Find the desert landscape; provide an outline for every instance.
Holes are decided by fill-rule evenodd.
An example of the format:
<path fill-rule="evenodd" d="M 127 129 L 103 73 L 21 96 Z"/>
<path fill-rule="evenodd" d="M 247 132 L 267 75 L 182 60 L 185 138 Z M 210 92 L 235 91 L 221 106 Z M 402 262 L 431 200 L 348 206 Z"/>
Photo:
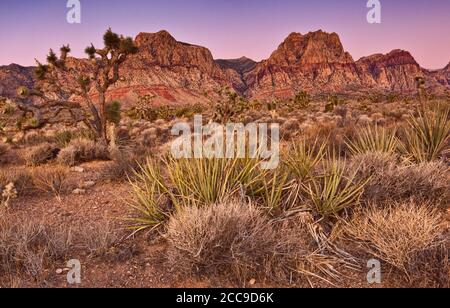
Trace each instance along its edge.
<path fill-rule="evenodd" d="M 167 31 L 143 32 L 132 38 L 120 35 L 110 28 L 104 33 L 102 46 L 88 45 L 85 58 L 74 58 L 69 44 L 50 51 L 47 57 L 31 68 L 13 64 L 0 67 L 0 286 L 11 288 L 43 287 L 174 288 L 343 288 L 450 288 L 450 120 L 450 62 L 444 69 L 432 70 L 421 67 L 410 52 L 400 49 L 355 60 L 345 48 L 338 34 L 319 30 L 303 34 L 295 32 L 288 35 L 266 60 L 257 61 L 244 57 L 237 59 L 215 59 L 209 49 L 177 40 Z M 278 124 L 280 155 L 279 166 L 271 171 L 262 168 L 260 159 L 248 156 L 236 158 L 174 158 L 170 151 L 175 138 L 171 130 L 178 123 L 187 123 L 191 128 L 197 115 L 202 115 L 203 123 L 267 123 Z M 83 280 L 78 284 L 67 283 L 68 260 L 80 260 Z M 368 281 L 371 262 L 379 262 L 383 279 L 375 283 Z"/>

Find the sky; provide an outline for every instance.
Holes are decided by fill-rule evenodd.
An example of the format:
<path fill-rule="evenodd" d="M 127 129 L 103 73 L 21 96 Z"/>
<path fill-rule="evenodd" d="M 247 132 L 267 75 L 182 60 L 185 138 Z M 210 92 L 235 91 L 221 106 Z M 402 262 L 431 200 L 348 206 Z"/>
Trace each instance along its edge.
<path fill-rule="evenodd" d="M 450 62 L 450 0 L 381 0 L 381 24 L 368 24 L 366 17 L 369 10 L 366 6 L 368 0 L 126 0 L 81 0 L 81 24 L 69 24 L 66 19 L 67 11 L 67 0 L 0 0 L 0 65 L 15 63 L 23 65 L 34 65 L 34 58 L 43 59 L 50 48 L 58 49 L 63 44 L 70 43 L 74 56 L 82 56 L 84 48 L 92 42 L 100 46 L 102 34 L 109 26 L 118 33 L 134 37 L 140 32 L 155 32 L 164 29 L 170 32 L 177 40 L 208 47 L 216 58 L 235 58 L 246 56 L 258 61 L 267 58 L 291 32 L 305 33 L 321 29 L 325 31 L 338 33 L 345 48 L 356 59 L 376 53 L 386 53 L 394 49 L 409 50 L 424 68 L 435 69 L 442 68 Z"/>

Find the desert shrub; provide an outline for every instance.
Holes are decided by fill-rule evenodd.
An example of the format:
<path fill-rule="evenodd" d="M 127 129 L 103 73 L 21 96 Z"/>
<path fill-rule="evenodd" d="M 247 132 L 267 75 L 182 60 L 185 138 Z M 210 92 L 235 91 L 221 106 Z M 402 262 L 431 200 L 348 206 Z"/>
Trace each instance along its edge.
<path fill-rule="evenodd" d="M 71 130 L 65 129 L 67 130 L 58 131 L 55 135 L 56 144 L 61 148 L 65 148 L 70 145 L 71 141 L 77 139 L 95 140 L 95 137 L 91 131 L 82 129 L 78 130 Z"/>
<path fill-rule="evenodd" d="M 308 93 L 304 91 L 300 91 L 300 92 L 296 94 L 293 100 L 293 103 L 295 107 L 305 109 L 303 108 L 307 108 L 311 102 L 312 99 Z"/>
<path fill-rule="evenodd" d="M 346 227 L 346 233 L 354 240 L 363 246 L 367 252 L 371 254 L 375 257 L 381 259 L 409 275 L 408 269 L 413 266 L 416 256 L 432 249 L 441 244 L 442 228 L 442 218 L 437 210 L 431 209 L 428 205 L 420 204 L 406 203 L 408 204 L 393 204 L 389 207 L 381 208 L 368 208 L 357 214 Z"/>
<path fill-rule="evenodd" d="M 33 188 L 33 184 L 31 175 L 29 171 L 24 169 L 14 168 L 6 169 L 0 170 L 0 187 L 4 188 L 4 187 L 12 182 L 19 195 L 24 194 L 30 192 Z"/>
<path fill-rule="evenodd" d="M 409 126 L 404 132 L 404 139 L 402 143 L 402 149 L 407 158 L 415 162 L 429 162 L 437 159 L 448 150 L 448 144 L 450 136 L 450 108 L 446 107 L 443 111 L 441 107 L 433 111 L 419 111 L 419 116 L 417 117 L 411 116 L 408 122 Z"/>
<path fill-rule="evenodd" d="M 0 216 L 0 274 L 17 274 L 24 273 L 36 279 L 41 277 L 46 267 L 58 260 L 65 258 L 67 252 L 70 244 L 70 233 L 63 230 L 51 229 L 42 222 L 33 220 L 28 217 L 22 217 Z"/>
<path fill-rule="evenodd" d="M 258 206 L 232 201 L 227 203 L 202 207 L 186 207 L 173 216 L 168 223 L 166 235 L 169 245 L 167 253 L 169 263 L 173 269 L 184 274 L 225 274 L 240 282 L 246 282 L 251 278 L 267 279 L 285 284 L 290 283 L 308 281 L 309 285 L 313 285 L 310 278 L 323 280 L 329 283 L 335 279 L 339 279 L 340 275 L 337 269 L 338 265 L 348 264 L 345 257 L 334 249 L 320 228 L 309 214 L 298 215 L 289 219 L 277 220 L 270 220 Z"/>
<path fill-rule="evenodd" d="M 51 138 L 42 134 L 41 132 L 35 131 L 29 131 L 31 132 L 26 133 L 23 139 L 23 142 L 28 145 L 37 145 L 43 143 L 47 143 L 52 142 Z"/>
<path fill-rule="evenodd" d="M 128 178 L 133 176 L 134 170 L 138 169 L 139 165 L 138 161 L 134 154 L 126 150 L 115 149 L 110 151 L 110 156 L 111 162 L 105 166 L 102 172 L 103 177 L 110 180 L 117 180 L 122 181 Z"/>
<path fill-rule="evenodd" d="M 14 185 L 15 184 L 11 182 L 4 187 L 0 187 L 0 191 L 1 195 L 0 200 L 0 210 L 5 207 L 8 208 L 12 199 L 18 198 L 18 194 L 16 189 Z"/>
<path fill-rule="evenodd" d="M 273 255 L 277 240 L 274 228 L 265 216 L 254 206 L 234 202 L 225 204 L 222 204 L 200 208 L 196 207 L 187 207 L 178 213 L 169 221 L 166 236 L 169 243 L 168 256 L 168 261 L 175 270 L 185 273 L 220 273 L 225 271 L 232 273 L 234 277 L 243 280 L 250 274 L 255 275 L 263 269 L 268 257 Z"/>
<path fill-rule="evenodd" d="M 332 160 L 325 162 L 324 168 L 322 173 L 315 177 L 308 183 L 307 192 L 314 209 L 319 215 L 326 217 L 335 215 L 349 207 L 358 205 L 364 190 L 367 180 L 357 180 L 354 175 L 346 176 L 346 163 L 333 158 Z"/>
<path fill-rule="evenodd" d="M 120 234 L 111 222 L 107 218 L 103 218 L 97 221 L 90 221 L 87 224 L 83 223 L 72 228 L 72 233 L 77 241 L 77 245 L 88 253 L 90 257 L 96 258 L 103 257 L 110 255 L 114 247 L 119 244 Z"/>
<path fill-rule="evenodd" d="M 371 202 L 382 203 L 388 201 L 399 201 L 413 199 L 419 201 L 429 201 L 437 205 L 441 203 L 445 205 L 449 192 L 449 168 L 445 163 L 439 162 L 433 162 L 418 164 L 409 164 L 399 162 L 396 156 L 380 153 L 369 153 L 361 155 L 355 156 L 349 166 L 348 173 L 356 173 L 356 178 L 359 180 L 369 179 L 364 191 L 363 199 L 367 202 Z"/>
<path fill-rule="evenodd" d="M 333 112 L 335 108 L 336 107 L 341 104 L 342 104 L 342 100 L 336 95 L 330 95 L 328 98 L 325 108 L 325 112 L 330 113 L 328 112 Z"/>
<path fill-rule="evenodd" d="M 60 194 L 66 192 L 68 188 L 68 177 L 69 171 L 66 167 L 58 166 L 50 166 L 52 167 L 40 168 L 35 168 L 32 172 L 32 180 L 35 187 L 39 190 L 48 193 L 53 193 L 57 196 L 60 196 Z"/>
<path fill-rule="evenodd" d="M 350 150 L 354 155 L 367 153 L 370 152 L 394 153 L 397 149 L 398 143 L 396 136 L 396 130 L 389 131 L 383 128 L 377 126 L 373 127 L 368 126 L 360 130 L 360 131 L 354 139 L 347 141 L 347 145 Z"/>
<path fill-rule="evenodd" d="M 109 152 L 107 146 L 101 143 L 97 143 L 91 140 L 81 139 L 75 139 L 70 142 L 69 146 L 61 150 L 58 156 L 58 161 L 63 164 L 70 166 L 86 162 L 97 160 L 109 160 Z"/>
<path fill-rule="evenodd" d="M 37 166 L 48 163 L 49 162 L 56 158 L 60 150 L 59 149 L 56 145 L 51 144 L 47 143 L 45 143 L 38 146 L 36 146 L 28 150 L 25 155 L 25 159 L 27 163 L 28 166 Z"/>

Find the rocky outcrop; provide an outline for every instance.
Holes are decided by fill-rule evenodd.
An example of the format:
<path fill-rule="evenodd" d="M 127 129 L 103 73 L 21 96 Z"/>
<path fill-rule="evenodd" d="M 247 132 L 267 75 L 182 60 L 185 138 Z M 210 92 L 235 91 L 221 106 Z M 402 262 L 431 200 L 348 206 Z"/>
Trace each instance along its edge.
<path fill-rule="evenodd" d="M 267 60 L 258 64 L 254 70 L 244 77 L 249 88 L 249 95 L 260 98 L 271 96 L 290 97 L 300 90 L 304 90 L 314 93 L 328 93 L 351 92 L 362 90 L 393 91 L 398 92 L 410 92 L 416 90 L 416 77 L 424 77 L 430 85 L 435 85 L 436 81 L 429 75 L 428 71 L 422 69 L 409 52 L 400 50 L 395 50 L 386 55 L 378 54 L 363 58 L 355 62 L 350 55 L 344 49 L 339 37 L 335 32 L 330 34 L 320 31 L 304 34 L 292 33 Z"/>
<path fill-rule="evenodd" d="M 12 97 L 16 96 L 16 91 L 18 87 L 23 86 L 32 87 L 34 83 L 34 67 L 23 67 L 16 64 L 12 64 L 7 66 L 0 66 L 0 96 Z"/>
<path fill-rule="evenodd" d="M 312 92 L 333 92 L 353 84 L 357 78 L 358 74 L 356 65 L 349 53 L 345 52 L 338 35 L 334 33 L 330 34 L 320 31 L 305 34 L 291 33 L 287 38 L 270 57 L 269 59 L 261 62 L 250 72 L 244 77 L 249 89 L 249 95 L 259 98 L 271 96 L 291 96 L 300 89 Z"/>
<path fill-rule="evenodd" d="M 139 50 L 138 54 L 131 57 L 125 62 L 121 72 L 123 81 L 118 82 L 110 94 L 122 98 L 136 95 L 151 94 L 155 96 L 160 103 L 193 103 L 208 101 L 208 97 L 214 96 L 217 90 L 224 86 L 237 87 L 242 83 L 237 72 L 230 70 L 223 70 L 214 60 L 210 51 L 206 48 L 177 41 L 166 31 L 161 31 L 157 33 L 140 33 L 135 40 Z"/>

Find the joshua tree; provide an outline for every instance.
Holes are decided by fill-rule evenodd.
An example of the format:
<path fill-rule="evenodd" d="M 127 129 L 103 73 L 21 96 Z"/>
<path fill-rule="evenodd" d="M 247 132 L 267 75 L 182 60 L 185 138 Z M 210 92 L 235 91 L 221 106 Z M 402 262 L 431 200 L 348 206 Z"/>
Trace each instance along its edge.
<path fill-rule="evenodd" d="M 425 87 L 426 83 L 424 78 L 422 77 L 416 77 L 415 79 L 417 91 L 418 91 L 419 100 L 422 107 L 423 108 L 424 108 L 426 97 L 427 99 L 427 95 Z"/>
<path fill-rule="evenodd" d="M 236 92 L 232 91 L 229 88 L 219 89 L 218 94 L 220 98 L 214 105 L 214 111 L 213 120 L 218 122 L 222 124 L 225 124 L 239 116 L 248 109 L 248 103 L 243 97 L 239 96 Z"/>
<path fill-rule="evenodd" d="M 47 56 L 47 64 L 43 64 L 36 60 L 37 66 L 35 73 L 38 80 L 34 89 L 19 88 L 18 93 L 21 98 L 17 103 L 20 110 L 33 115 L 32 128 L 40 127 L 53 122 L 64 109 L 70 113 L 69 121 L 76 122 L 83 122 L 94 132 L 97 139 L 108 142 L 107 132 L 108 108 L 106 94 L 109 88 L 119 80 L 119 69 L 129 55 L 137 53 L 138 49 L 131 38 L 120 36 L 110 29 L 103 35 L 104 45 L 103 49 L 98 49 L 92 45 L 86 48 L 85 51 L 90 60 L 80 60 L 77 66 L 73 65 L 74 60 L 67 57 L 71 50 L 69 45 L 61 47 L 59 58 L 52 49 Z"/>

